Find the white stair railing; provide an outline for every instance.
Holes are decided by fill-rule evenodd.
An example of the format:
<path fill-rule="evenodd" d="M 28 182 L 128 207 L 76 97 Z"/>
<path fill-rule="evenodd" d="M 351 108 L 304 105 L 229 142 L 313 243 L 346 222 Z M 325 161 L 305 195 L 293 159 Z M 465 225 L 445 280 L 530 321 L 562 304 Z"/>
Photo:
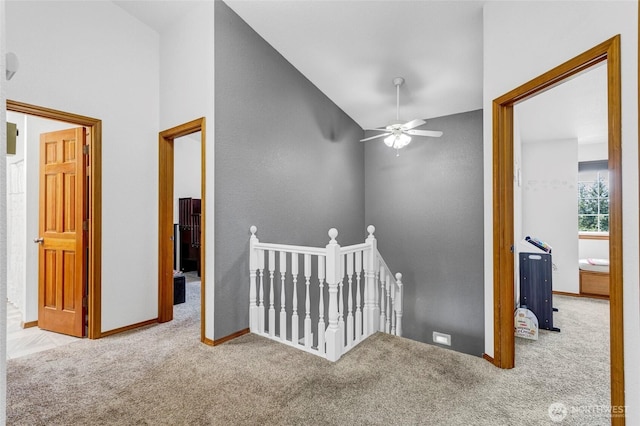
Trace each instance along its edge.
<path fill-rule="evenodd" d="M 367 228 L 369 235 L 364 243 L 341 248 L 336 239 L 338 232 L 334 227 L 329 231 L 330 243 L 323 248 L 287 245 L 260 242 L 256 236 L 257 228 L 252 225 L 250 243 L 250 288 L 249 295 L 250 331 L 334 361 L 370 335 L 378 331 L 402 335 L 402 290 L 401 273 L 393 276 L 378 251 L 373 226 Z M 305 279 L 299 281 L 300 272 Z M 276 305 L 280 315 L 276 317 Z M 305 315 L 300 318 L 299 311 Z"/>

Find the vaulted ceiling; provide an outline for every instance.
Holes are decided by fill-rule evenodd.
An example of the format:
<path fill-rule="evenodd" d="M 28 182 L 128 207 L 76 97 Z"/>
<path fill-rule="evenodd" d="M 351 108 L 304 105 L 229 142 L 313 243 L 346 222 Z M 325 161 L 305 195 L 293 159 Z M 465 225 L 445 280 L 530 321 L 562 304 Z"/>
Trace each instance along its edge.
<path fill-rule="evenodd" d="M 365 129 L 383 126 L 394 120 L 396 112 L 396 94 L 392 79 L 401 75 L 406 81 L 400 92 L 400 117 L 405 119 L 437 117 L 482 108 L 483 58 L 483 0 L 415 1 L 393 0 L 341 0 L 289 0 L 285 1 L 225 0 L 232 9 L 339 107 Z M 606 121 L 594 119 L 594 112 L 606 110 L 606 90 L 594 83 L 600 74 L 595 73 L 591 78 L 578 78 L 557 93 L 555 88 L 544 95 L 519 106 L 519 111 L 535 110 L 522 116 L 522 136 L 524 140 L 539 140 L 553 134 L 584 139 L 606 133 Z M 115 3 L 160 33 L 173 21 L 177 20 L 198 2 L 186 0 L 157 1 L 121 0 Z M 543 114 L 535 111 L 552 111 L 557 113 Z"/>

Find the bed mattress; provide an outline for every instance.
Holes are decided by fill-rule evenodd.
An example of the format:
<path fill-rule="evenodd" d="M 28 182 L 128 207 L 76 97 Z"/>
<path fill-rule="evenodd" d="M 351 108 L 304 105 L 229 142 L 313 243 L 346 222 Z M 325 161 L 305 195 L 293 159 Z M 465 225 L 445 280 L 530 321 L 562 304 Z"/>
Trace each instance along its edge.
<path fill-rule="evenodd" d="M 579 269 L 587 271 L 605 273 L 609 273 L 609 261 L 606 259 L 579 259 Z"/>

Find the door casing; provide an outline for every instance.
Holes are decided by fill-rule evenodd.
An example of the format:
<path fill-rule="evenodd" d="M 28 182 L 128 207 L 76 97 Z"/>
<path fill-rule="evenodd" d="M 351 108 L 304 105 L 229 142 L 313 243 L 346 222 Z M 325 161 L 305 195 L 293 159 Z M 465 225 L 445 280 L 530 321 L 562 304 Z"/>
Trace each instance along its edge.
<path fill-rule="evenodd" d="M 208 344 L 214 343 L 205 337 L 205 324 L 206 264 L 205 260 L 206 240 L 206 194 L 205 190 L 206 174 L 205 150 L 206 144 L 206 121 L 203 117 L 163 131 L 159 133 L 159 217 L 158 250 L 159 255 L 158 288 L 158 323 L 167 322 L 173 320 L 173 245 L 174 227 L 173 208 L 174 198 L 173 194 L 174 184 L 174 139 L 199 132 L 201 133 L 201 245 L 200 251 L 201 291 L 201 342 Z"/>
<path fill-rule="evenodd" d="M 6 109 L 10 111 L 64 122 L 74 125 L 86 127 L 90 135 L 90 172 L 91 177 L 89 186 L 86 190 L 89 200 L 88 246 L 89 250 L 87 262 L 88 274 L 88 293 L 87 297 L 88 325 L 87 337 L 91 339 L 101 338 L 101 249 L 102 245 L 101 236 L 102 223 L 101 174 L 101 150 L 102 122 L 98 119 L 10 100 L 6 100 Z"/>
<path fill-rule="evenodd" d="M 513 368 L 515 364 L 515 349 L 513 305 L 514 297 L 514 254 L 511 249 L 514 245 L 513 156 L 513 113 L 514 105 L 553 87 L 603 61 L 607 61 L 608 113 L 608 147 L 610 182 L 610 250 L 610 347 L 611 379 L 611 405 L 615 407 L 625 406 L 624 382 L 623 299 L 622 238 L 621 103 L 621 79 L 620 34 L 602 43 L 494 100 L 492 108 L 493 126 L 493 200 L 494 326 L 494 354 L 493 363 L 500 368 Z M 624 417 L 615 416 L 611 419 L 613 425 L 624 425 Z"/>

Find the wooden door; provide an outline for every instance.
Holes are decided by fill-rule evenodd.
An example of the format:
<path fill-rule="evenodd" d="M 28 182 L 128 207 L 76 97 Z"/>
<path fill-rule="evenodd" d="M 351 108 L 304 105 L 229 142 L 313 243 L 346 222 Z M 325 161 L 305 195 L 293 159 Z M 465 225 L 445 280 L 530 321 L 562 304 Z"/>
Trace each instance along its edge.
<path fill-rule="evenodd" d="M 83 300 L 85 296 L 86 262 L 86 239 L 83 224 L 85 216 L 85 192 L 86 170 L 84 162 L 85 130 L 82 127 L 42 134 L 40 138 L 40 174 L 39 239 L 39 289 L 39 300 L 38 323 L 40 328 L 56 332 L 81 337 L 85 335 Z"/>

